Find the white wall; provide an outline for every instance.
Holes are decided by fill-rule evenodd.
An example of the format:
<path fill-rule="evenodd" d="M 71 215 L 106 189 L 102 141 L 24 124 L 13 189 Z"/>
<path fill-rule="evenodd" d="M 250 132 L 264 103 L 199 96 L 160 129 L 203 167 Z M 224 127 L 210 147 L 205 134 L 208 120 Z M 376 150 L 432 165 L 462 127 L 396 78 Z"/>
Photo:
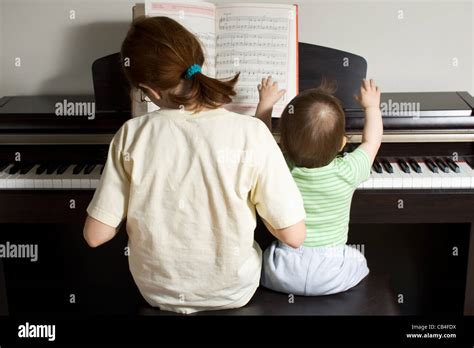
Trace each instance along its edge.
<path fill-rule="evenodd" d="M 300 41 L 312 43 L 348 51 L 365 57 L 369 64 L 369 76 L 376 78 L 384 91 L 430 91 L 467 90 L 474 95 L 474 80 L 473 63 L 474 59 L 473 24 L 474 10 L 472 0 L 417 1 L 357 0 L 253 0 L 253 2 L 298 3 L 300 7 Z M 141 0 L 0 0 L 0 25 L 3 42 L 0 36 L 0 94 L 11 95 L 93 93 L 90 65 L 96 58 L 118 51 L 130 21 L 132 4 Z M 22 68 L 14 68 L 14 57 L 22 58 Z M 69 18 L 71 9 L 77 12 L 75 21 Z M 453 66 L 453 59 L 457 59 L 458 67 Z M 221 0 L 218 2 L 236 2 L 232 0 Z M 404 19 L 398 19 L 402 10 Z"/>

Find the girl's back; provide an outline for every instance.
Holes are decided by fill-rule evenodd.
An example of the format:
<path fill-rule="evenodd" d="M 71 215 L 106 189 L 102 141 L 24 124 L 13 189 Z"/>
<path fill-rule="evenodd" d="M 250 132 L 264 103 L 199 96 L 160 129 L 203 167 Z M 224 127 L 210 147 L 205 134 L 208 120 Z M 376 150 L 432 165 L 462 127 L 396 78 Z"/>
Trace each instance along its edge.
<path fill-rule="evenodd" d="M 129 154 L 129 162 L 124 161 L 124 174 L 130 177 L 130 188 L 128 202 L 127 230 L 129 234 L 130 254 L 129 258 L 131 271 L 142 294 L 149 303 L 164 309 L 186 312 L 223 307 L 240 307 L 249 301 L 259 283 L 261 264 L 261 250 L 252 238 L 255 227 L 255 211 L 250 210 L 249 193 L 254 186 L 263 158 L 258 157 L 266 151 L 257 142 L 268 139 L 268 133 L 263 125 L 256 119 L 231 113 L 219 108 L 196 115 L 178 110 L 161 111 L 129 121 L 118 135 L 117 151 Z M 115 181 L 110 176 L 117 175 L 109 162 L 104 175 L 104 182 Z M 119 204 L 120 196 L 109 200 L 110 204 Z"/>
<path fill-rule="evenodd" d="M 222 106 L 231 102 L 238 75 L 227 81 L 216 80 L 201 73 L 200 68 L 204 62 L 203 52 L 196 38 L 176 22 L 166 17 L 152 17 L 133 24 L 122 46 L 125 73 L 132 87 L 141 89 L 161 110 L 130 120 L 118 131 L 111 144 L 106 165 L 98 188 L 87 210 L 89 215 L 85 234 L 90 241 L 99 229 L 105 230 L 108 240 L 116 233 L 115 228 L 126 218 L 129 237 L 129 256 L 130 270 L 141 293 L 150 304 L 165 309 L 185 313 L 203 310 L 241 307 L 249 301 L 258 286 L 261 272 L 261 251 L 253 237 L 256 224 L 256 212 L 282 235 L 299 234 L 285 228 L 296 224 L 301 225 L 305 215 L 301 196 L 289 172 L 281 152 L 268 129 L 260 120 L 226 111 Z M 91 244 L 99 245 L 103 240 Z"/>

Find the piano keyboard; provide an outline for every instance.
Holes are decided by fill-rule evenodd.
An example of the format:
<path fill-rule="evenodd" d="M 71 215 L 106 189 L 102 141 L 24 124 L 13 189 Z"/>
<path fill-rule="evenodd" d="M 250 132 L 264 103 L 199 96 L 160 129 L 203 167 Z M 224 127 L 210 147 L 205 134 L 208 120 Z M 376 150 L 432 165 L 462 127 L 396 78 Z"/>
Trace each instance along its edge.
<path fill-rule="evenodd" d="M 22 164 L 0 163 L 0 190 L 9 189 L 57 190 L 66 189 L 96 189 L 103 169 L 103 165 L 87 164 Z"/>
<path fill-rule="evenodd" d="M 359 185 L 358 189 L 462 189 L 474 189 L 474 169 L 464 161 L 453 161 L 447 158 L 431 158 L 422 160 L 404 159 L 388 160 L 383 158 L 375 160 L 371 172 L 370 178 Z"/>
<path fill-rule="evenodd" d="M 474 170 L 464 161 L 454 161 L 438 158 L 421 160 L 405 159 L 388 160 L 384 158 L 375 160 L 369 179 L 361 184 L 357 189 L 474 189 Z M 0 190 L 7 189 L 58 190 L 65 189 L 96 189 L 103 169 L 103 164 L 18 164 L 2 162 L 0 166 Z"/>

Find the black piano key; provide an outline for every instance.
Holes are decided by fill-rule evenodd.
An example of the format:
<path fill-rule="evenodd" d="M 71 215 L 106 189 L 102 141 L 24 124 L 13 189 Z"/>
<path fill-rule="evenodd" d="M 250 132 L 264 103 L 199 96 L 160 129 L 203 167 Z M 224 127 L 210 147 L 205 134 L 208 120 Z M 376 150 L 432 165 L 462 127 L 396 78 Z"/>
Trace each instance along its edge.
<path fill-rule="evenodd" d="M 411 158 L 409 158 L 408 161 L 409 164 L 412 169 L 417 173 L 422 173 L 422 169 L 421 168 L 417 162 L 417 161 Z"/>
<path fill-rule="evenodd" d="M 70 164 L 63 164 L 59 165 L 59 166 L 57 170 L 57 174 L 64 174 L 65 171 L 69 168 Z"/>
<path fill-rule="evenodd" d="M 377 159 L 375 159 L 373 163 L 373 168 L 376 173 L 381 174 L 382 172 L 382 167 Z"/>
<path fill-rule="evenodd" d="M 47 170 L 48 164 L 47 164 L 44 163 L 39 165 L 36 171 L 37 176 L 38 175 L 42 174 Z"/>
<path fill-rule="evenodd" d="M 0 164 L 0 171 L 2 171 L 7 168 L 10 164 L 8 161 L 1 161 Z"/>
<path fill-rule="evenodd" d="M 89 174 L 93 171 L 96 166 L 96 164 L 90 164 L 86 165 L 86 166 L 84 170 L 84 173 L 88 175 Z"/>
<path fill-rule="evenodd" d="M 56 171 L 59 166 L 59 164 L 55 163 L 53 163 L 48 165 L 46 170 L 46 174 L 52 174 Z"/>
<path fill-rule="evenodd" d="M 36 164 L 31 163 L 29 164 L 25 164 L 21 166 L 20 170 L 20 174 L 22 174 L 23 175 L 28 173 L 35 165 Z"/>
<path fill-rule="evenodd" d="M 393 172 L 393 168 L 392 166 L 388 160 L 383 158 L 384 159 L 380 159 L 382 160 L 380 161 L 382 165 L 386 172 L 387 171 L 389 173 L 393 174 L 394 170 Z"/>
<path fill-rule="evenodd" d="M 86 165 L 84 164 L 78 164 L 74 167 L 73 172 L 73 174 L 78 175 L 83 170 Z"/>
<path fill-rule="evenodd" d="M 16 174 L 20 171 L 21 167 L 21 164 L 20 163 L 16 163 L 10 168 L 9 173 L 10 174 Z"/>
<path fill-rule="evenodd" d="M 451 158 L 447 157 L 445 160 L 447 164 L 452 171 L 456 173 L 460 173 L 460 168 Z"/>
<path fill-rule="evenodd" d="M 443 172 L 448 173 L 449 173 L 449 169 L 445 162 L 441 159 L 440 158 L 436 158 L 435 161 L 436 164 Z"/>
<path fill-rule="evenodd" d="M 397 162 L 400 168 L 404 173 L 408 173 L 409 175 L 410 171 L 411 173 L 410 168 L 404 159 L 398 159 Z"/>
<path fill-rule="evenodd" d="M 428 168 L 434 173 L 438 173 L 439 171 L 437 166 L 436 165 L 431 159 L 427 158 L 426 160 L 425 158 L 425 162 Z"/>

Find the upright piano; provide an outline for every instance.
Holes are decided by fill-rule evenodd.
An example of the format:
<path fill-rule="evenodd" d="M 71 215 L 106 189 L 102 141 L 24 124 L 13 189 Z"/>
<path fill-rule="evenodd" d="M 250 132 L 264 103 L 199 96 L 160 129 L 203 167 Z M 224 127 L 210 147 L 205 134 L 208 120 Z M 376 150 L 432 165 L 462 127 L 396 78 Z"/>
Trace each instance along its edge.
<path fill-rule="evenodd" d="M 461 223 L 470 225 L 464 296 L 464 314 L 474 315 L 474 99 L 468 92 L 426 92 L 422 93 L 382 93 L 382 104 L 387 107 L 383 114 L 384 130 L 383 143 L 372 169 L 371 177 L 357 189 L 352 205 L 351 223 L 399 224 L 408 223 Z M 59 104 L 73 106 L 93 104 L 100 92 L 96 91 L 96 96 L 65 96 L 25 97 L 5 96 L 0 99 L 0 224 L 75 224 L 80 231 L 86 215 L 85 210 L 99 181 L 111 139 L 120 126 L 130 118 L 130 111 L 125 107 L 98 106 L 93 119 L 83 115 L 62 116 L 58 111 Z M 361 110 L 352 104 L 345 106 L 349 150 L 360 141 L 364 118 Z M 275 139 L 278 139 L 278 120 L 274 120 Z M 0 279 L 0 295 L 4 289 L 4 280 Z M 8 312 L 4 304 L 1 313 Z M 0 278 L 3 274 L 0 266 Z"/>

